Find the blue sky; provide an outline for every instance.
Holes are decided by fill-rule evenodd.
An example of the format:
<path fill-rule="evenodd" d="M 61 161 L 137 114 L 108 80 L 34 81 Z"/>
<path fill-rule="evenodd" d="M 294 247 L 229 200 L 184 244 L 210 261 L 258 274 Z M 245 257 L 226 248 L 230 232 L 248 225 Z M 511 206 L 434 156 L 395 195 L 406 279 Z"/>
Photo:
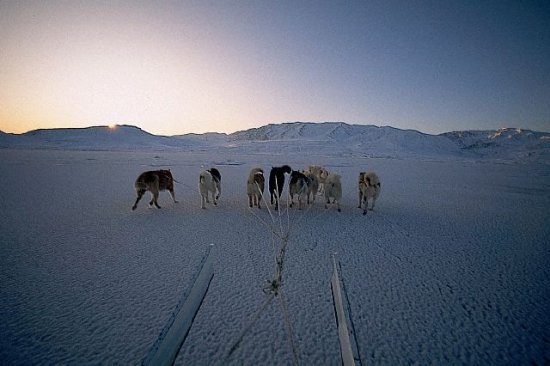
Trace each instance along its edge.
<path fill-rule="evenodd" d="M 550 132 L 550 1 L 198 1 L 194 2 L 24 1 L 2 1 L 0 9 L 0 131 L 21 133 L 36 128 L 75 127 L 115 124 L 133 124 L 153 133 L 167 135 L 210 131 L 231 132 L 271 123 L 294 121 L 341 121 L 360 124 L 388 125 L 430 133 L 458 130 L 518 127 Z"/>

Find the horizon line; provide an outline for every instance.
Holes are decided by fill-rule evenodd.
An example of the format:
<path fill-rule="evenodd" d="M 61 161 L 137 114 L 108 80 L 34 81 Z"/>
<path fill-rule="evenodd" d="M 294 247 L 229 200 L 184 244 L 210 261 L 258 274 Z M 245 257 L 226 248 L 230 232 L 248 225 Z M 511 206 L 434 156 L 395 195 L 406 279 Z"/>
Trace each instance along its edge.
<path fill-rule="evenodd" d="M 189 135 L 221 134 L 228 135 L 262 128 L 271 125 L 300 124 L 342 124 L 350 126 L 372 127 L 381 128 L 391 128 L 404 131 L 415 131 L 426 135 L 437 136 L 447 133 L 471 131 L 481 132 L 484 131 L 494 131 L 514 129 L 515 130 L 536 132 L 543 133 L 550 133 L 550 131 L 541 131 L 518 127 L 509 126 L 490 129 L 477 129 L 455 130 L 442 132 L 437 134 L 424 132 L 413 128 L 401 128 L 390 125 L 363 124 L 357 123 L 352 123 L 341 121 L 286 121 L 282 122 L 272 122 L 261 125 L 257 127 L 252 127 L 245 129 L 241 129 L 230 132 L 209 131 L 200 133 L 196 132 L 179 133 L 171 135 L 159 134 L 152 133 L 137 125 L 128 124 L 124 123 L 120 124 L 93 125 L 82 127 L 62 127 L 40 128 L 34 129 L 19 133 L 5 131 L 0 129 L 1 133 L 18 136 L 28 134 L 32 132 L 41 131 L 70 130 L 83 130 L 97 128 L 103 128 L 112 130 L 116 130 L 119 127 L 125 127 L 136 128 L 151 135 L 162 137 L 173 137 Z"/>

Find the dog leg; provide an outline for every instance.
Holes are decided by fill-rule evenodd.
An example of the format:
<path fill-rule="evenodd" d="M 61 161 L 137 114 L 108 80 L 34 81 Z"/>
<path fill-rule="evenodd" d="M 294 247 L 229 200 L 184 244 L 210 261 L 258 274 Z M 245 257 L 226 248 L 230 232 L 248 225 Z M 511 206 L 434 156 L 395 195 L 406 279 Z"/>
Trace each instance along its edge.
<path fill-rule="evenodd" d="M 361 208 L 362 206 L 362 204 L 363 196 L 361 188 L 359 188 L 359 203 L 358 208 Z"/>
<path fill-rule="evenodd" d="M 178 203 L 178 202 L 175 198 L 175 193 L 173 189 L 168 192 L 171 194 L 171 195 L 174 202 L 174 203 Z"/>
<path fill-rule="evenodd" d="M 375 204 L 377 198 L 376 195 L 373 199 L 371 209 L 372 212 L 374 210 Z"/>
<path fill-rule="evenodd" d="M 152 203 L 153 202 L 155 206 L 156 207 L 159 209 L 161 208 L 158 203 L 159 192 L 157 191 L 155 192 L 154 193 L 153 199 Z"/>
<path fill-rule="evenodd" d="M 138 203 L 141 199 L 146 191 L 141 189 L 137 191 L 137 198 L 132 208 L 132 210 L 135 210 L 137 207 Z"/>
<path fill-rule="evenodd" d="M 158 175 L 155 175 L 154 180 L 149 187 L 149 190 L 151 194 L 151 199 L 149 203 L 150 208 L 152 208 L 154 204 L 157 208 L 161 208 L 158 205 L 157 201 L 159 194 L 160 189 L 159 184 L 159 179 Z"/>
<path fill-rule="evenodd" d="M 278 193 L 274 192 L 275 204 L 274 210 L 275 209 L 277 212 L 279 209 L 279 199 L 280 197 L 276 194 Z"/>

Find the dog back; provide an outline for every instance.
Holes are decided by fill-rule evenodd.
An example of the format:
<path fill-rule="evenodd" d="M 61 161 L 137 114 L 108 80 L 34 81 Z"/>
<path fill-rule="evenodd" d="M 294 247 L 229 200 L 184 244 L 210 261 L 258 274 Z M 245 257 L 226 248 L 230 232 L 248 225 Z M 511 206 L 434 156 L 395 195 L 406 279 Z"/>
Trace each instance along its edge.
<path fill-rule="evenodd" d="M 158 170 L 156 171 L 147 171 L 140 174 L 136 180 L 135 185 L 135 189 L 150 189 L 154 185 L 158 184 L 158 188 L 160 191 L 167 190 L 173 190 L 173 177 L 170 170 Z"/>
<path fill-rule="evenodd" d="M 159 170 L 157 172 L 159 179 L 159 188 L 161 191 L 164 190 L 169 190 L 169 191 L 173 190 L 174 184 L 174 180 L 170 170 Z"/>
<path fill-rule="evenodd" d="M 213 178 L 215 180 L 219 183 L 221 183 L 221 175 L 218 169 L 214 168 L 211 168 L 207 171 L 209 171 Z"/>
<path fill-rule="evenodd" d="M 264 191 L 265 183 L 265 179 L 263 175 L 263 172 L 255 172 L 253 178 L 254 185 L 262 194 Z"/>
<path fill-rule="evenodd" d="M 339 174 L 331 173 L 327 176 L 325 183 L 325 197 L 327 198 L 331 197 L 340 200 L 342 196 L 342 192 L 341 177 Z"/>
<path fill-rule="evenodd" d="M 376 173 L 372 172 L 360 172 L 359 175 L 359 189 L 365 196 L 370 197 L 376 197 L 380 194 L 381 185 L 380 181 Z"/>
<path fill-rule="evenodd" d="M 302 193 L 306 193 L 307 189 L 307 185 L 309 180 L 303 173 L 296 171 L 292 171 L 290 180 L 289 185 L 291 189 L 291 193 L 296 193 L 300 194 Z"/>

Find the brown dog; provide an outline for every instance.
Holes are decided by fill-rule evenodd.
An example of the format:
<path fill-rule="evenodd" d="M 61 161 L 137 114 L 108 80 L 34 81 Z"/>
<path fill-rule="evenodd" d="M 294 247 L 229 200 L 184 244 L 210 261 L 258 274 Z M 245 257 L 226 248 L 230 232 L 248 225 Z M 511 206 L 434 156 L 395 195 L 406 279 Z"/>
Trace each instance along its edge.
<path fill-rule="evenodd" d="M 137 207 L 138 203 L 146 191 L 151 191 L 152 198 L 149 204 L 152 208 L 153 204 L 158 208 L 161 208 L 158 203 L 158 197 L 160 191 L 168 190 L 170 193 L 175 203 L 177 203 L 174 192 L 174 180 L 170 170 L 159 170 L 155 171 L 146 171 L 139 175 L 135 182 L 135 187 L 137 195 L 137 198 L 132 208 L 134 211 Z"/>

